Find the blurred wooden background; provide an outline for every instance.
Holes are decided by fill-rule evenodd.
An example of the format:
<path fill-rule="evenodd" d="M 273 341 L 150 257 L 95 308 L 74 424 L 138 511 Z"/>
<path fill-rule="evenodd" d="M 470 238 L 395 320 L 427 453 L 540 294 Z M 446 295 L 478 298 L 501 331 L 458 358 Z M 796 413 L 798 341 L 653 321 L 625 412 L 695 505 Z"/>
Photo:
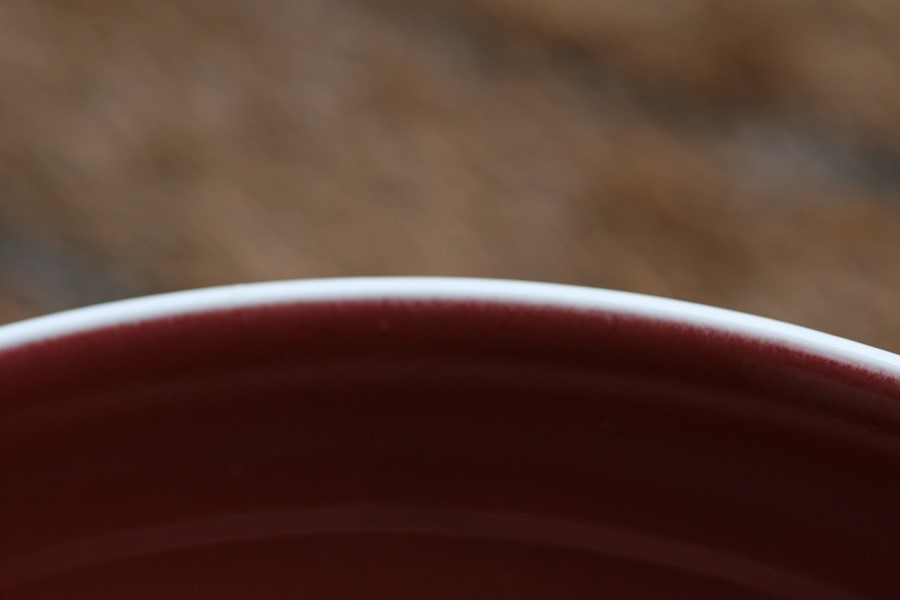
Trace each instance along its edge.
<path fill-rule="evenodd" d="M 688 0 L 652 4 L 613 0 L 0 0 L 0 322 L 86 304 L 160 291 L 268 279 L 375 274 L 471 275 L 546 280 L 624 289 L 704 302 L 784 319 L 900 351 L 900 7 L 894 0 Z"/>

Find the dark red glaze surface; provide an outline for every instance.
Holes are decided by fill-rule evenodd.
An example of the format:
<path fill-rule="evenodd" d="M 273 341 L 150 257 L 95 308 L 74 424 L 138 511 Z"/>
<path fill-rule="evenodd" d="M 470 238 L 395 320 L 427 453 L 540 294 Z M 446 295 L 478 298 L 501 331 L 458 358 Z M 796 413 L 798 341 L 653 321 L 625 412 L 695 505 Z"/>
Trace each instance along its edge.
<path fill-rule="evenodd" d="M 336 598 L 862 599 L 900 598 L 900 381 L 790 350 L 706 330 L 584 311 L 455 302 L 354 302 L 245 309 L 172 318 L 77 335 L 0 353 L 0 598 Z"/>

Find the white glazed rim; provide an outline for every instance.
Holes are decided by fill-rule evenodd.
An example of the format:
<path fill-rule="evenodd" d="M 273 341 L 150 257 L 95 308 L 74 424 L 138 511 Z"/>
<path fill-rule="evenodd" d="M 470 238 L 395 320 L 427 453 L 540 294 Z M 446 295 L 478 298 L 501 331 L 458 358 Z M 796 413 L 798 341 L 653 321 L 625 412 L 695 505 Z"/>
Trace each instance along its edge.
<path fill-rule="evenodd" d="M 356 277 L 346 278 L 295 280 L 233 285 L 162 294 L 86 307 L 0 326 L 0 351 L 73 334 L 160 318 L 240 308 L 284 304 L 354 300 L 450 300 L 545 306 L 592 310 L 712 329 L 758 341 L 773 343 L 891 377 L 900 379 L 900 355 L 810 329 L 744 313 L 688 302 L 634 293 L 569 285 L 510 280 L 440 277 Z"/>

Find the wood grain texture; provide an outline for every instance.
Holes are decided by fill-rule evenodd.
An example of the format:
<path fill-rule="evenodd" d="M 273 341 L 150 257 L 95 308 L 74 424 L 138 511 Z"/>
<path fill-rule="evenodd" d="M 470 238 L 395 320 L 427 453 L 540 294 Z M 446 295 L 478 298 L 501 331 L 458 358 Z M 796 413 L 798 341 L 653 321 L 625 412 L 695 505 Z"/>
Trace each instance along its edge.
<path fill-rule="evenodd" d="M 695 0 L 643 8 L 626 1 L 448 0 L 190 0 L 1 0 L 0 22 L 0 319 L 5 321 L 99 301 L 173 289 L 280 278 L 381 274 L 469 275 L 547 280 L 624 289 L 703 302 L 780 318 L 900 351 L 900 12 L 890 0 L 760 1 L 740 4 Z"/>

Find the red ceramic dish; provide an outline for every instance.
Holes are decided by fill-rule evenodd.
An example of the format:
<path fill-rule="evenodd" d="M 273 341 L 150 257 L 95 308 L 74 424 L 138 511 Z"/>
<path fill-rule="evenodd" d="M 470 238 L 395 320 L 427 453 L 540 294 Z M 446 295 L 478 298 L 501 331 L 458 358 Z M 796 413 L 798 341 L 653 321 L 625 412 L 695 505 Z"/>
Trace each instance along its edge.
<path fill-rule="evenodd" d="M 397 278 L 293 282 L 203 290 L 84 309 L 0 328 L 0 598 L 362 598 L 895 599 L 900 596 L 900 356 L 797 327 L 721 310 L 637 295 L 555 285 L 473 280 Z"/>

